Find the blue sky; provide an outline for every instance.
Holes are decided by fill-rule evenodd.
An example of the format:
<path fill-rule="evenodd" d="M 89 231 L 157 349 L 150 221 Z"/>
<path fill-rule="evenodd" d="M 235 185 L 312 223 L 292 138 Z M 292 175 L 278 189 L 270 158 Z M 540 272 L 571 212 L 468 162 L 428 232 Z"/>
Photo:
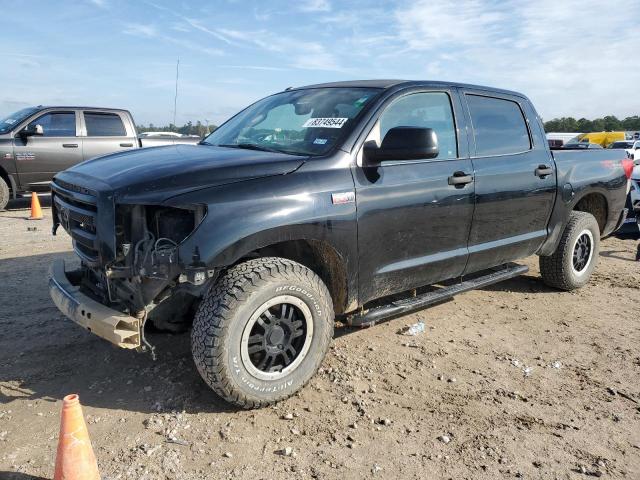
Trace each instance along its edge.
<path fill-rule="evenodd" d="M 544 119 L 565 115 L 593 117 L 612 113 L 620 117 L 640 114 L 638 55 L 640 51 L 640 1 L 565 0 L 517 1 L 472 0 L 452 2 L 415 0 L 384 2 L 313 0 L 255 2 L 243 1 L 136 1 L 132 0 L 20 1 L 0 0 L 3 17 L 0 45 L 0 115 L 33 104 L 84 104 L 129 108 L 139 123 L 167 124 L 172 120 L 176 58 L 181 60 L 177 123 L 198 119 L 218 124 L 251 101 L 287 87 L 327 81 L 367 78 L 398 78 L 448 80 L 484 84 L 522 91 L 531 97 Z"/>

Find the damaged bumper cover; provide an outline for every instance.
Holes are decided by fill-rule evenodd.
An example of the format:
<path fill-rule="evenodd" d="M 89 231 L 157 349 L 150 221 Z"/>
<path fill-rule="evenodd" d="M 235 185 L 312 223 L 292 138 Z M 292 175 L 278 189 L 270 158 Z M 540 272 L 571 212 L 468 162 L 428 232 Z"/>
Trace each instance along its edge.
<path fill-rule="evenodd" d="M 50 269 L 49 292 L 52 299 L 60 311 L 71 320 L 95 334 L 122 348 L 133 349 L 141 347 L 141 320 L 106 306 L 81 293 L 79 286 L 73 284 L 66 274 L 64 260 L 59 259 L 54 261 Z"/>

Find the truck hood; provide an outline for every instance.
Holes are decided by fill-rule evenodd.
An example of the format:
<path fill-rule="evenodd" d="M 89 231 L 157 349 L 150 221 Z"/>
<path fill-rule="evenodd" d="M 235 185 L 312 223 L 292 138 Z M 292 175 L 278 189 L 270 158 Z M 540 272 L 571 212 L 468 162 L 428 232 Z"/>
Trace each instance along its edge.
<path fill-rule="evenodd" d="M 97 190 L 110 190 L 119 198 L 135 199 L 141 201 L 148 199 L 154 202 L 194 190 L 268 176 L 287 174 L 294 171 L 304 163 L 306 157 L 244 149 L 199 145 L 171 145 L 169 146 L 146 148 L 98 157 L 81 163 L 58 174 L 56 178 Z"/>

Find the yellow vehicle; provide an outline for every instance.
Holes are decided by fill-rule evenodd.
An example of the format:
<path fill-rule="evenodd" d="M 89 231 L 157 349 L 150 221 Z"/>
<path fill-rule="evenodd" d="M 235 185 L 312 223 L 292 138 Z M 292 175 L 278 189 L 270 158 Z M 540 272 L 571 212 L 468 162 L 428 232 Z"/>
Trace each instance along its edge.
<path fill-rule="evenodd" d="M 625 132 L 621 131 L 622 132 L 594 132 L 581 134 L 573 138 L 565 143 L 593 143 L 598 144 L 606 148 L 607 146 L 615 141 L 626 140 Z"/>

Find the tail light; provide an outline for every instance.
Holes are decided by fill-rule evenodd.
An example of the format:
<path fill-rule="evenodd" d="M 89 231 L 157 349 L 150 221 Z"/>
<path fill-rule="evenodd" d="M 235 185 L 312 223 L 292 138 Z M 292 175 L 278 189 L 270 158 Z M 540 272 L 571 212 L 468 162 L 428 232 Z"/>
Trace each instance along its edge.
<path fill-rule="evenodd" d="M 634 167 L 634 160 L 629 159 L 625 159 L 621 162 L 626 178 L 630 180 Z"/>

